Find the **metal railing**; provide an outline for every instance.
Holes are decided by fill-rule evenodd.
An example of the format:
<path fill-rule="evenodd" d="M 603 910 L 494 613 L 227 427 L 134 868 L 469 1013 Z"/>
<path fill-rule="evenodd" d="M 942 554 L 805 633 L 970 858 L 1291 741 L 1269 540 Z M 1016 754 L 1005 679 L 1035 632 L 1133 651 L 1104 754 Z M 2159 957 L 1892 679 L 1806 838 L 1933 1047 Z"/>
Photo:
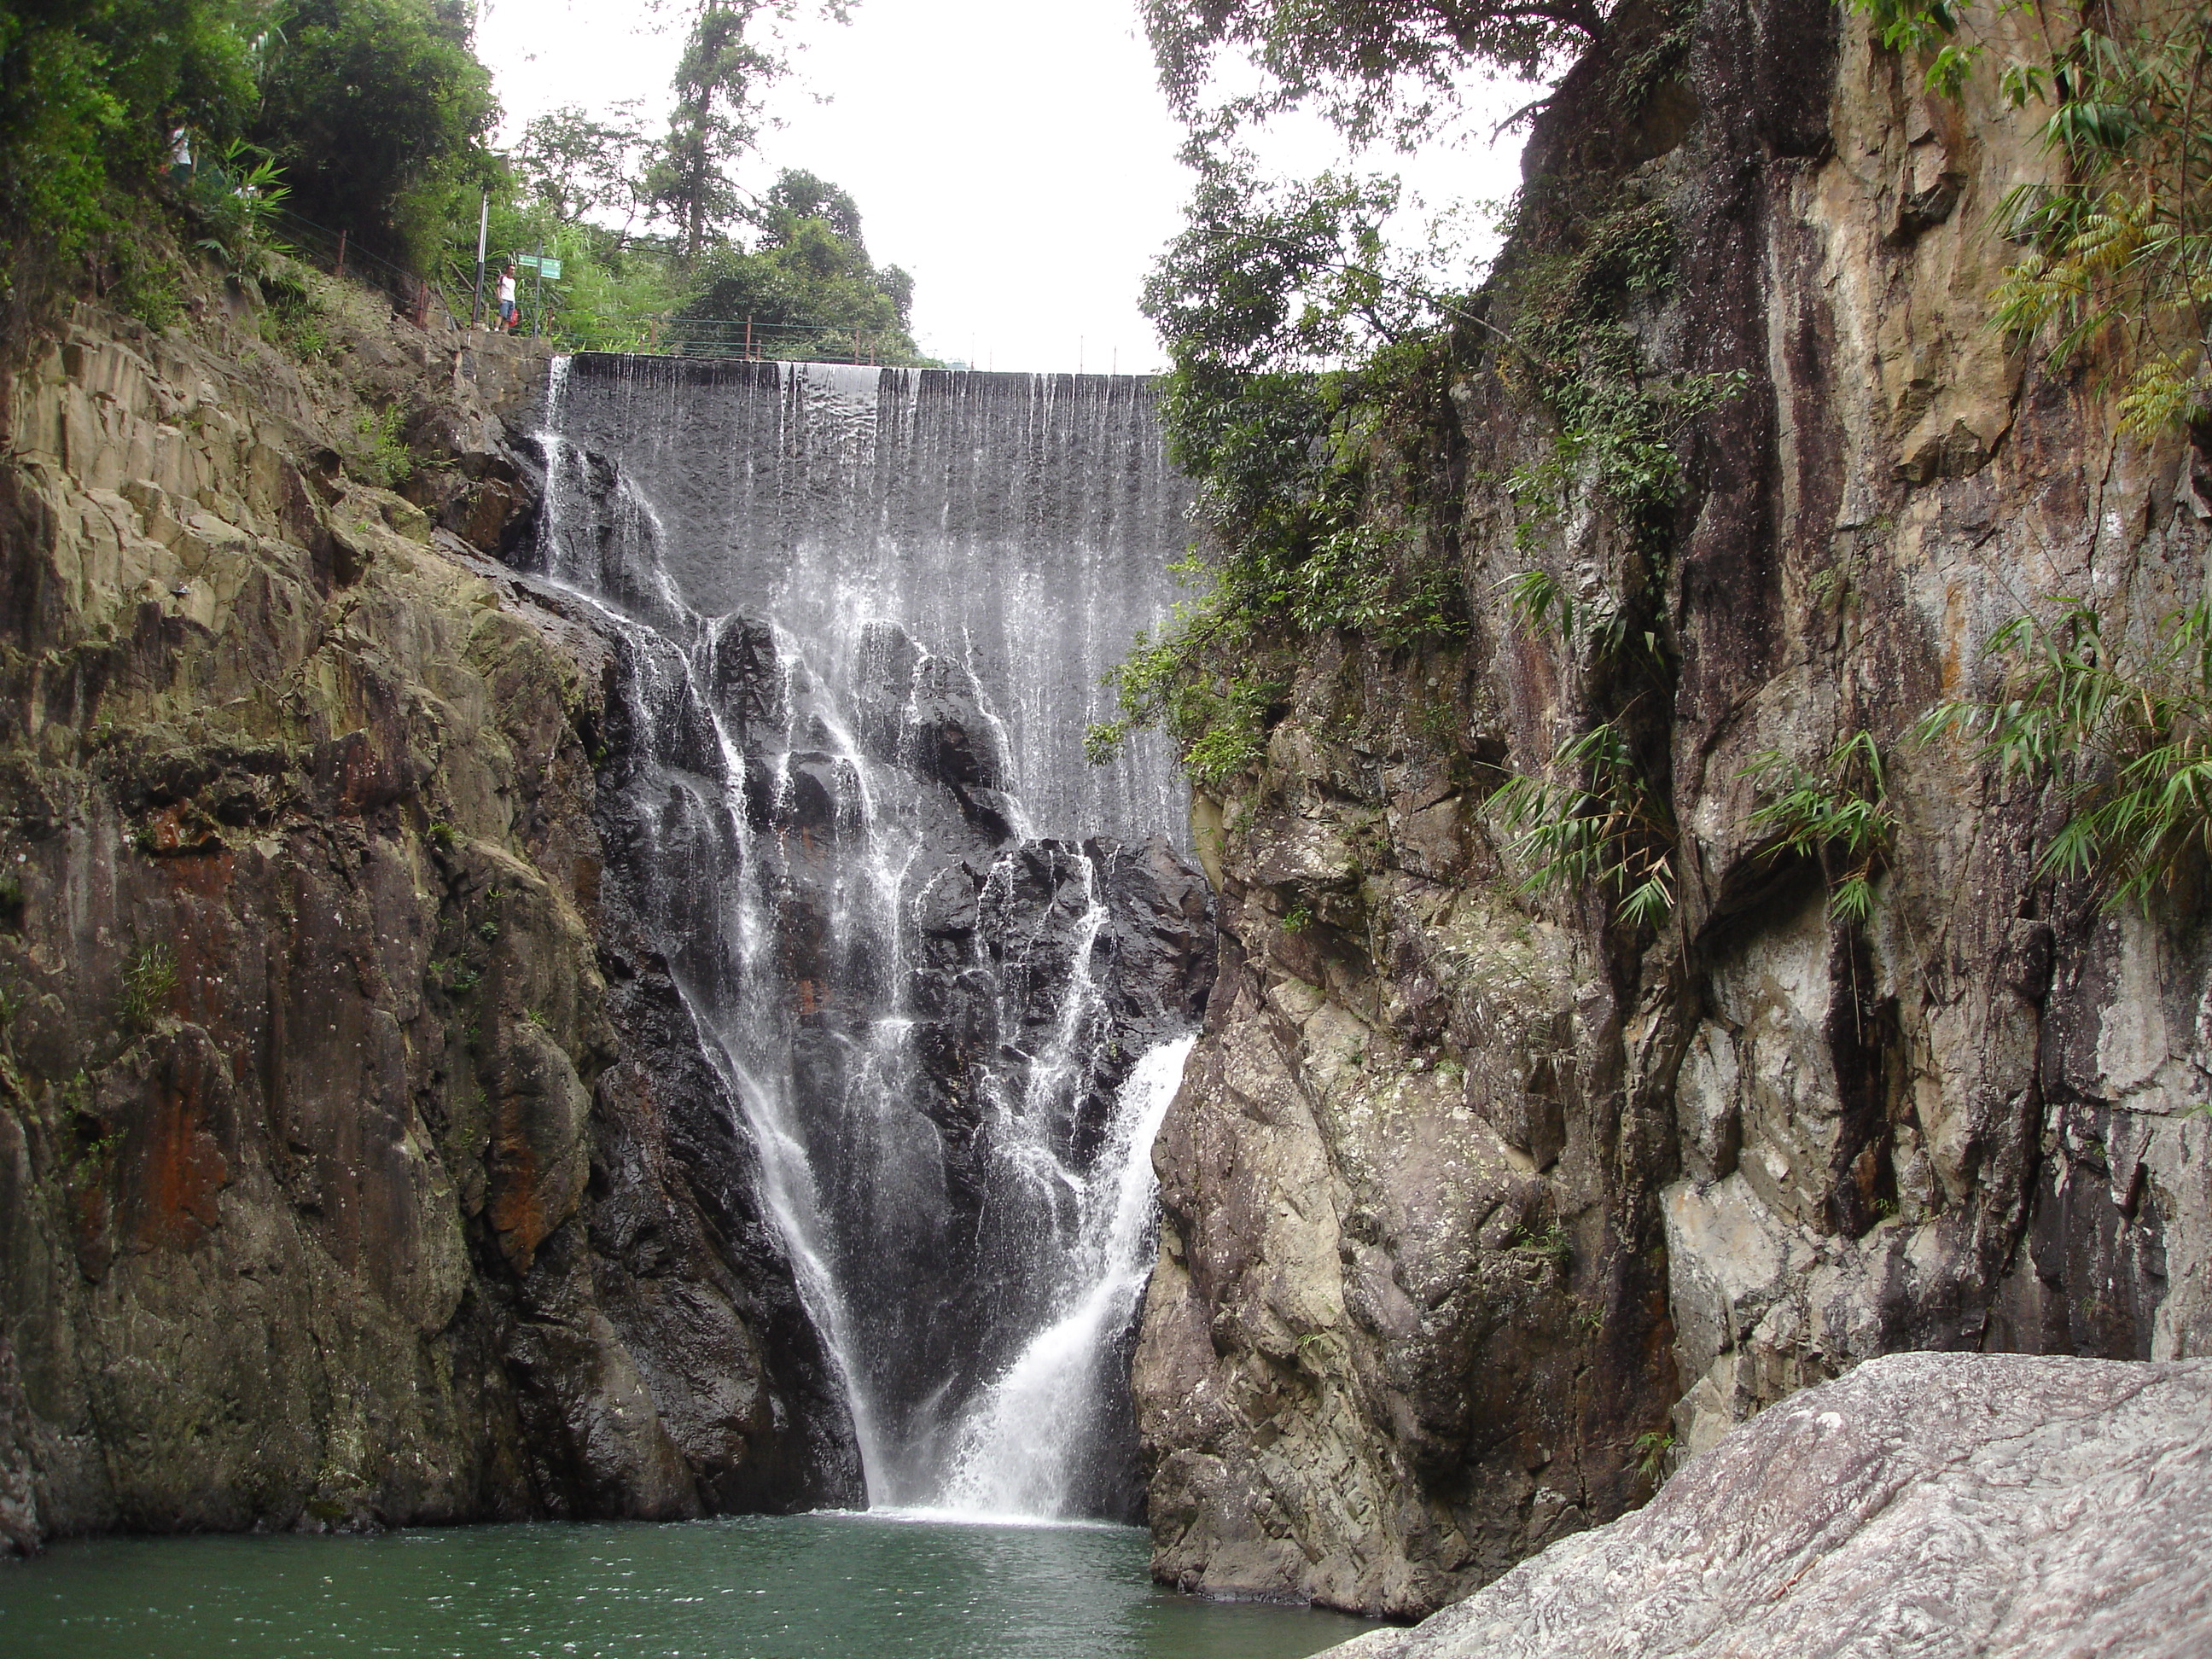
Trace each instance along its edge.
<path fill-rule="evenodd" d="M 886 350 L 884 337 L 867 331 L 800 324 L 776 324 L 746 319 L 733 319 L 665 316 L 643 319 L 621 328 L 593 328 L 553 321 L 545 331 L 557 343 L 574 349 L 726 361 L 805 361 L 873 366 L 898 358 L 900 352 Z"/>
<path fill-rule="evenodd" d="M 443 287 L 361 245 L 348 231 L 330 229 L 279 205 L 270 213 L 272 226 L 286 251 L 304 263 L 382 291 L 396 313 L 427 331 L 435 326 L 449 329 L 461 326 L 464 313 Z M 434 314 L 442 310 L 444 323 L 434 324 Z"/>
<path fill-rule="evenodd" d="M 473 269 L 451 268 L 434 280 L 368 249 L 345 230 L 332 230 L 280 206 L 270 212 L 272 227 L 285 251 L 327 273 L 383 291 L 396 313 L 427 330 L 447 331 L 490 325 L 494 303 L 489 290 L 478 300 Z M 524 292 L 526 322 L 515 333 L 557 337 L 557 331 L 543 325 L 547 319 L 535 315 L 534 295 Z M 487 290 L 496 282 L 495 265 L 487 276 Z"/>

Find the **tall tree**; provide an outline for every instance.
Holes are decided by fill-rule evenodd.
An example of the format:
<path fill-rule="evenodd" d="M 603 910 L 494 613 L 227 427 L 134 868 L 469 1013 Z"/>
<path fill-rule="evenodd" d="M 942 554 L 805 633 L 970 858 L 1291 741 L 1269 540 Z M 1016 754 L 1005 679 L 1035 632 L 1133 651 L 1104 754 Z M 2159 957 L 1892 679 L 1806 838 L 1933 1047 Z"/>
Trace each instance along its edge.
<path fill-rule="evenodd" d="M 465 0 L 289 0 L 270 15 L 263 47 L 262 103 L 250 136 L 276 156 L 301 213 L 327 226 L 404 241 L 416 229 L 409 198 L 441 181 L 441 175 L 487 166 L 483 141 L 498 113 L 489 73 L 472 50 L 473 14 Z"/>
<path fill-rule="evenodd" d="M 611 106 L 602 118 L 595 118 L 577 105 L 566 105 L 532 119 L 510 159 L 523 185 L 564 222 L 603 220 L 620 216 L 623 234 L 647 205 L 641 180 L 644 159 L 653 149 L 634 100 Z"/>
<path fill-rule="evenodd" d="M 842 22 L 849 15 L 849 0 L 700 0 L 672 84 L 676 97 L 667 135 L 647 179 L 647 195 L 677 223 L 682 255 L 690 262 L 747 216 L 745 198 L 730 179 L 730 169 L 753 148 L 762 122 L 762 99 L 768 87 L 787 72 L 788 63 L 773 43 L 763 44 L 757 28 L 790 21 L 805 11 Z"/>
<path fill-rule="evenodd" d="M 781 58 L 748 40 L 746 33 L 767 0 L 706 0 L 696 14 L 674 78 L 675 100 L 667 135 L 647 180 L 651 198 L 677 222 L 684 258 L 695 260 L 708 243 L 740 218 L 744 202 L 729 177 L 729 169 L 751 148 L 758 132 L 760 94 L 784 69 Z"/>

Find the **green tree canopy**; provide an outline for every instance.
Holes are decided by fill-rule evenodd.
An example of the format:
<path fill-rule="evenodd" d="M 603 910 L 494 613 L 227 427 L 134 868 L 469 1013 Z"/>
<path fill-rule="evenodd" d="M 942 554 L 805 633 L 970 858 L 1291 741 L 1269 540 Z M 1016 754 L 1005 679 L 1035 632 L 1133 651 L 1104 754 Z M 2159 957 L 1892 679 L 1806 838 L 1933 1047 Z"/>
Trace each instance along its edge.
<path fill-rule="evenodd" d="M 1407 141 L 1425 127 L 1461 73 L 1476 64 L 1527 78 L 1539 78 L 1603 33 L 1611 0 L 1145 0 L 1143 10 L 1165 90 L 1178 112 L 1196 129 L 1227 132 L 1243 120 L 1297 105 L 1314 106 L 1348 134 L 1363 141 L 1387 133 Z M 1267 90 L 1208 105 L 1223 56 L 1248 58 L 1267 79 Z"/>
<path fill-rule="evenodd" d="M 630 104 L 594 114 L 571 106 L 538 117 L 505 163 L 484 146 L 497 109 L 472 42 L 472 0 L 0 0 L 0 301 L 10 298 L 25 270 L 43 270 L 62 284 L 88 246 L 149 319 L 175 307 L 171 238 L 247 268 L 244 256 L 283 203 L 428 273 L 473 281 L 479 182 L 489 189 L 494 250 L 544 246 L 562 255 L 568 275 L 545 293 L 544 325 L 574 338 L 619 345 L 651 343 L 671 314 L 755 320 L 772 333 L 762 344 L 789 355 L 849 352 L 857 336 L 890 361 L 912 361 L 910 276 L 871 261 L 851 195 L 810 172 L 788 170 L 758 199 L 738 188 L 729 173 L 757 137 L 759 93 L 786 65 L 747 32 L 810 10 L 842 18 L 843 0 L 685 0 L 692 18 L 667 137 L 654 143 Z M 173 132 L 181 125 L 202 167 L 188 186 L 168 168 Z M 15 301 L 12 327 L 33 301 Z"/>
<path fill-rule="evenodd" d="M 0 0 L 0 214 L 17 257 L 34 250 L 66 257 L 108 222 L 107 192 L 141 183 L 162 164 L 171 127 L 182 123 L 216 143 L 234 134 L 254 103 L 253 63 L 246 0 Z"/>
<path fill-rule="evenodd" d="M 271 18 L 264 40 L 261 106 L 248 134 L 281 162 L 298 211 L 324 225 L 384 236 L 414 253 L 439 186 L 487 173 L 491 163 L 483 143 L 497 114 L 488 72 L 471 51 L 471 15 L 465 0 L 289 0 Z"/>
<path fill-rule="evenodd" d="M 809 220 L 818 221 L 856 248 L 864 247 L 859 209 L 849 193 L 809 172 L 787 168 L 767 193 L 754 216 L 769 246 L 787 240 L 797 223 Z"/>
<path fill-rule="evenodd" d="M 627 228 L 647 208 L 641 173 L 651 147 L 635 100 L 611 106 L 602 117 L 594 117 L 580 106 L 568 104 L 532 119 L 510 159 L 521 185 L 563 222 L 597 221 L 619 216 Z"/>
<path fill-rule="evenodd" d="M 896 266 L 873 266 L 860 235 L 860 215 L 849 194 L 809 173 L 787 170 L 763 198 L 754 216 L 764 227 L 757 248 L 748 252 L 729 243 L 711 251 L 698 270 L 702 285 L 683 315 L 753 322 L 777 329 L 817 329 L 826 337 L 859 332 L 884 340 L 890 349 L 911 356 L 914 348 L 907 334 L 913 279 Z"/>
<path fill-rule="evenodd" d="M 729 177 L 729 169 L 751 148 L 757 135 L 759 93 L 783 68 L 781 60 L 747 40 L 746 32 L 763 0 L 706 0 L 696 15 L 674 78 L 676 98 L 668 132 L 647 182 L 649 196 L 675 220 L 685 258 L 695 258 L 743 216 L 744 201 Z"/>

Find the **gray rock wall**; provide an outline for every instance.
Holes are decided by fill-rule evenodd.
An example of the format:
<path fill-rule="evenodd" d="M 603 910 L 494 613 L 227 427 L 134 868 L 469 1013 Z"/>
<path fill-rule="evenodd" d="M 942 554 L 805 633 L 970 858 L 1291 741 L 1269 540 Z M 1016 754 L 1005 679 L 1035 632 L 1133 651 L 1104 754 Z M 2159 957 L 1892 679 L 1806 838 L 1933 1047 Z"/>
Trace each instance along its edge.
<path fill-rule="evenodd" d="M 1658 1470 L 1789 1394 L 1893 1350 L 1927 1347 L 2179 1359 L 2212 1346 L 2212 1121 L 2188 1115 L 2209 1083 L 2207 933 L 2191 894 L 2133 915 L 2038 872 L 2058 803 L 1995 775 L 1964 744 L 1915 745 L 1907 729 L 1938 698 L 1988 688 L 1985 642 L 2043 595 L 2087 595 L 2138 632 L 2198 591 L 2208 543 L 2187 446 L 2119 435 L 2087 374 L 2055 379 L 1988 326 L 1989 295 L 2009 253 L 1988 227 L 2003 191 L 2048 164 L 1987 86 L 1937 104 L 1860 21 L 1812 0 L 1757 0 L 1664 14 L 1624 9 L 1615 40 L 1575 71 L 1537 131 L 1528 166 L 1536 190 L 1659 208 L 1674 276 L 1623 313 L 1646 375 L 1742 374 L 1744 386 L 1681 440 L 1686 487 L 1655 553 L 1578 474 L 1556 514 L 1535 515 L 1494 482 L 1551 457 L 1555 423 L 1516 385 L 1510 354 L 1468 362 L 1451 391 L 1452 465 L 1431 535 L 1458 565 L 1474 627 L 1465 644 L 1382 653 L 1346 640 L 1306 641 L 1261 765 L 1195 807 L 1225 940 L 1208 1027 L 1158 1148 L 1166 1219 L 1135 1364 L 1159 1576 L 1192 1589 L 1294 1595 L 1395 1615 L 1421 1614 L 1649 1495 Z M 1616 603 L 1662 641 L 1675 670 L 1635 727 L 1676 826 L 1674 917 L 1654 936 L 1619 927 L 1602 892 L 1530 891 L 1485 797 L 1620 700 L 1616 667 L 1514 619 L 1501 586 L 1534 563 L 1582 603 Z M 1831 921 L 1820 870 L 1770 856 L 1745 768 L 1769 750 L 1809 765 L 1858 730 L 1880 743 L 1899 826 L 1863 928 Z M 1514 328 L 1516 280 L 1559 248 L 1508 250 L 1492 318 Z"/>
<path fill-rule="evenodd" d="M 697 1046 L 679 1013 L 603 981 L 594 762 L 607 760 L 604 645 L 453 532 L 495 548 L 524 496 L 482 359 L 416 332 L 343 287 L 322 295 L 330 348 L 312 359 L 270 348 L 248 296 L 210 283 L 191 296 L 194 321 L 162 337 L 91 306 L 8 382 L 0 498 L 0 1534 L 15 1546 L 82 1529 L 347 1526 L 538 1515 L 672 1516 L 844 1499 L 854 1489 L 850 1433 L 777 1243 L 750 1206 L 747 1151 L 696 1082 Z M 381 408 L 399 409 L 422 463 L 400 478 L 369 441 Z M 533 365 L 509 349 L 491 378 L 519 397 Z"/>

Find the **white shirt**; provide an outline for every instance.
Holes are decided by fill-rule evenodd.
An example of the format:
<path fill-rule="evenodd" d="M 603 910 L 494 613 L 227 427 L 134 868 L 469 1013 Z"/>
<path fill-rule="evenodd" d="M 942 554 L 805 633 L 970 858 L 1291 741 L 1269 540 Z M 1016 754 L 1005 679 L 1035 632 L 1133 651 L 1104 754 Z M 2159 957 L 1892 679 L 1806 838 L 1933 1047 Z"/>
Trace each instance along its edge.
<path fill-rule="evenodd" d="M 502 304 L 513 303 L 516 297 L 516 278 L 511 274 L 503 274 L 500 279 L 497 292 L 498 301 Z"/>

